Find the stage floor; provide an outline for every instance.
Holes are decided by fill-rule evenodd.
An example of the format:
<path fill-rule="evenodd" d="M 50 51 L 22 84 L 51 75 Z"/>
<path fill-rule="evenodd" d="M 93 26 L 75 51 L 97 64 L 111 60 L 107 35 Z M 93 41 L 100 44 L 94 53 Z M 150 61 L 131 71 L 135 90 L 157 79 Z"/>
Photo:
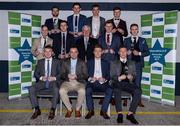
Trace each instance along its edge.
<path fill-rule="evenodd" d="M 32 114 L 31 104 L 30 103 L 29 98 L 17 99 L 11 100 L 7 100 L 7 93 L 0 93 L 0 125 L 117 125 L 116 121 L 117 115 L 116 117 L 115 107 L 111 105 L 111 118 L 110 120 L 106 120 L 102 118 L 99 114 L 100 107 L 101 107 L 98 103 L 98 99 L 95 100 L 95 112 L 96 112 L 95 116 L 88 120 L 84 119 L 84 117 L 79 118 L 81 119 L 77 119 L 73 116 L 69 119 L 65 119 L 64 115 L 65 115 L 66 110 L 64 107 L 63 112 L 63 116 L 60 116 L 59 111 L 58 112 L 56 117 L 52 120 L 48 120 L 48 110 L 50 106 L 50 101 L 47 99 L 40 99 L 39 101 L 42 112 L 41 116 L 34 120 L 31 120 L 30 118 Z M 176 98 L 176 107 L 169 106 L 156 103 L 150 102 L 146 100 L 142 100 L 146 107 L 142 108 L 138 107 L 136 115 L 136 119 L 139 121 L 140 125 L 180 125 L 180 96 L 179 96 L 177 97 Z M 123 107 L 124 117 L 124 125 L 128 125 L 132 124 L 130 122 L 126 120 L 126 112 L 128 111 L 128 107 Z M 75 100 L 72 100 L 74 107 Z M 128 101 L 128 105 L 129 107 L 129 103 Z"/>

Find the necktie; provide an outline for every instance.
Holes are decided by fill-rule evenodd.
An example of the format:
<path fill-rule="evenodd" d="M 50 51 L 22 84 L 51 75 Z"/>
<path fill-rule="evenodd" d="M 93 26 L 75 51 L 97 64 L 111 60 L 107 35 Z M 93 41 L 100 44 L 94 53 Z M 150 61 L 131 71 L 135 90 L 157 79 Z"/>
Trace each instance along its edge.
<path fill-rule="evenodd" d="M 46 45 L 46 39 L 44 39 L 44 48 Z"/>
<path fill-rule="evenodd" d="M 63 53 L 65 53 L 65 33 L 63 33 Z"/>
<path fill-rule="evenodd" d="M 58 19 L 54 19 L 54 20 L 53 24 L 56 25 L 56 20 Z"/>
<path fill-rule="evenodd" d="M 78 23 L 78 16 L 75 16 L 75 27 L 77 27 Z"/>
<path fill-rule="evenodd" d="M 88 40 L 87 36 L 86 38 L 85 36 L 85 50 L 87 50 Z"/>
<path fill-rule="evenodd" d="M 136 37 L 133 37 L 134 41 L 135 44 L 136 42 Z"/>
<path fill-rule="evenodd" d="M 107 34 L 107 42 L 106 40 L 108 47 L 110 44 L 110 34 Z"/>
<path fill-rule="evenodd" d="M 49 76 L 50 71 L 49 68 L 49 60 L 47 60 L 47 79 Z M 49 83 L 48 78 L 45 83 L 45 87 L 48 88 L 49 88 Z"/>

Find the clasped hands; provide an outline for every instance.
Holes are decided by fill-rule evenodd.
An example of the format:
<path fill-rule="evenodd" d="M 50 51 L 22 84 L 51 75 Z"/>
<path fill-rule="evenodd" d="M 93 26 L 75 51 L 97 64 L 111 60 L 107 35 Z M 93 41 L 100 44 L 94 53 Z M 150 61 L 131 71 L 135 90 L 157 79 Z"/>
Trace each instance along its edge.
<path fill-rule="evenodd" d="M 131 81 L 133 80 L 133 76 L 130 74 L 126 75 L 124 74 L 120 76 L 119 75 L 118 80 L 121 81 L 127 79 Z"/>

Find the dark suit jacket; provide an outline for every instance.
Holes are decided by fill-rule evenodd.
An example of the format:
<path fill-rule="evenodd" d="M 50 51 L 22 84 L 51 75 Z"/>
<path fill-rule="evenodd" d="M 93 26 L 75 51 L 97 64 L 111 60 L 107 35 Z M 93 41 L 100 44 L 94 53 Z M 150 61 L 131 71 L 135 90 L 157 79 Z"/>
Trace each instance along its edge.
<path fill-rule="evenodd" d="M 86 26 L 87 20 L 86 16 L 85 16 L 81 14 L 79 16 L 78 28 L 78 32 L 81 32 L 82 30 L 82 28 L 85 24 Z M 69 32 L 74 32 L 73 25 L 73 15 L 71 15 L 67 17 L 68 27 Z"/>
<path fill-rule="evenodd" d="M 39 81 L 41 76 L 45 76 L 45 59 L 41 59 L 40 61 L 39 59 L 35 69 L 34 76 L 37 80 L 38 81 Z M 60 67 L 59 60 L 54 59 L 52 60 L 51 71 L 51 76 L 56 77 L 56 81 L 59 82 L 60 80 Z"/>
<path fill-rule="evenodd" d="M 79 53 L 78 57 L 83 60 L 85 60 L 85 56 L 87 56 L 87 60 L 92 59 L 94 56 L 93 51 L 96 44 L 98 44 L 97 39 L 96 39 L 89 37 L 89 39 L 87 47 L 87 52 L 85 49 L 84 40 L 84 36 L 82 36 L 76 41 L 76 45 L 78 49 Z"/>
<path fill-rule="evenodd" d="M 120 68 L 122 68 L 120 60 L 116 60 L 116 61 L 111 62 L 110 67 L 110 73 L 111 81 L 114 83 L 118 82 L 118 76 L 120 76 L 122 69 Z M 128 68 L 128 74 L 131 74 L 135 80 L 136 72 L 135 63 L 132 61 L 128 60 L 127 62 Z"/>
<path fill-rule="evenodd" d="M 139 44 L 139 48 L 141 53 L 140 60 L 142 67 L 144 67 L 144 57 L 148 56 L 150 53 L 148 47 L 148 46 L 145 39 L 141 37 L 138 38 Z M 131 48 L 131 44 L 132 42 L 131 37 L 129 37 L 124 40 L 124 44 L 129 51 Z M 133 58 L 130 56 L 132 55 L 128 56 L 129 59 Z"/>
<path fill-rule="evenodd" d="M 86 83 L 87 78 L 88 76 L 87 71 L 87 67 L 84 61 L 83 61 L 79 59 L 77 61 L 76 67 L 76 71 L 77 81 L 81 82 L 82 83 Z M 71 68 L 71 63 L 70 59 L 66 59 L 68 60 L 63 61 L 61 68 L 61 79 L 64 81 L 69 81 L 68 74 L 70 74 Z"/>
<path fill-rule="evenodd" d="M 109 47 L 115 51 L 115 54 L 109 54 L 111 53 L 105 54 L 103 54 L 102 57 L 103 59 L 109 61 L 109 62 L 114 60 L 117 59 L 118 55 L 118 51 L 120 46 L 121 46 L 123 42 L 121 41 L 119 36 L 115 34 L 113 34 L 112 39 L 111 46 Z M 103 49 L 108 49 L 108 47 L 106 43 L 106 38 L 104 33 L 102 36 L 100 36 L 98 41 L 100 45 L 101 45 Z"/>
<path fill-rule="evenodd" d="M 109 20 L 111 21 L 113 25 L 113 29 L 116 28 L 120 28 L 124 30 L 124 35 L 123 35 L 117 31 L 115 34 L 119 35 L 121 39 L 122 42 L 123 40 L 123 36 L 126 37 L 127 37 L 128 33 L 126 22 L 124 20 L 120 19 L 120 21 L 117 27 L 116 26 L 114 23 L 113 19 Z"/>
<path fill-rule="evenodd" d="M 51 37 L 54 41 L 53 42 L 53 50 L 55 54 L 55 58 L 58 58 L 58 55 L 61 54 L 61 48 L 62 42 L 61 31 L 60 33 L 52 35 Z M 69 33 L 67 33 L 66 40 L 66 53 L 69 53 L 70 49 L 73 45 L 75 45 L 74 39 L 73 35 L 72 35 Z"/>
<path fill-rule="evenodd" d="M 53 20 L 53 18 L 48 18 L 50 19 L 46 19 L 45 24 L 47 26 L 49 31 L 53 29 L 54 29 Z M 60 28 L 60 24 L 62 20 L 60 19 L 58 19 L 58 25 L 59 27 L 57 28 Z"/>
<path fill-rule="evenodd" d="M 99 35 L 105 34 L 104 33 L 105 29 L 104 28 L 105 22 L 105 18 L 101 17 L 100 18 L 100 27 L 99 32 L 100 34 Z M 91 35 L 92 33 L 92 17 L 93 16 L 87 18 L 87 25 L 89 25 L 91 29 Z"/>
<path fill-rule="evenodd" d="M 110 78 L 110 74 L 109 70 L 110 72 L 110 67 L 108 62 L 102 59 L 101 58 L 101 63 L 102 77 L 106 79 L 107 80 L 111 79 Z M 95 65 L 95 61 L 96 60 L 92 59 L 87 62 L 88 74 L 89 77 L 93 77 L 94 75 Z"/>

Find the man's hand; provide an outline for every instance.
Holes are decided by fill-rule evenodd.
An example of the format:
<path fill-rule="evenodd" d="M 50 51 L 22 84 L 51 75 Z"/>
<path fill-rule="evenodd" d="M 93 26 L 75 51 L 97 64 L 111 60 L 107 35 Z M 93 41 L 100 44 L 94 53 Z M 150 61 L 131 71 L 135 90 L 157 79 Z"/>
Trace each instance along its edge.
<path fill-rule="evenodd" d="M 124 80 L 126 79 L 126 75 L 124 74 L 120 76 L 119 75 L 118 80 L 121 80 L 119 81 Z"/>
<path fill-rule="evenodd" d="M 99 80 L 98 81 L 103 83 L 107 80 L 105 78 L 101 77 L 97 79 Z"/>
<path fill-rule="evenodd" d="M 131 55 L 132 51 L 130 50 L 128 50 L 127 53 L 127 55 Z"/>
<path fill-rule="evenodd" d="M 135 50 L 134 49 L 133 53 L 135 56 L 139 56 L 139 52 Z"/>
<path fill-rule="evenodd" d="M 56 81 L 56 77 L 48 77 L 48 81 L 52 82 L 50 81 Z"/>
<path fill-rule="evenodd" d="M 94 83 L 97 79 L 98 78 L 92 77 L 91 77 L 87 80 L 90 81 L 92 83 Z"/>
<path fill-rule="evenodd" d="M 127 77 L 129 80 L 133 80 L 133 76 L 130 74 L 128 74 Z"/>
<path fill-rule="evenodd" d="M 112 49 L 110 49 L 110 53 L 113 54 L 116 52 Z"/>
<path fill-rule="evenodd" d="M 112 33 L 115 33 L 117 30 L 115 27 L 112 31 Z"/>
<path fill-rule="evenodd" d="M 108 49 L 104 49 L 103 52 L 104 53 L 108 53 L 110 51 Z"/>
<path fill-rule="evenodd" d="M 63 59 L 65 58 L 65 55 L 59 54 L 58 58 Z"/>
<path fill-rule="evenodd" d="M 42 76 L 40 79 L 40 80 L 45 81 L 48 79 L 46 76 Z"/>
<path fill-rule="evenodd" d="M 65 58 L 69 58 L 69 54 L 65 54 Z"/>
<path fill-rule="evenodd" d="M 124 34 L 124 30 L 120 28 L 118 28 L 117 31 L 121 33 L 123 35 Z"/>

